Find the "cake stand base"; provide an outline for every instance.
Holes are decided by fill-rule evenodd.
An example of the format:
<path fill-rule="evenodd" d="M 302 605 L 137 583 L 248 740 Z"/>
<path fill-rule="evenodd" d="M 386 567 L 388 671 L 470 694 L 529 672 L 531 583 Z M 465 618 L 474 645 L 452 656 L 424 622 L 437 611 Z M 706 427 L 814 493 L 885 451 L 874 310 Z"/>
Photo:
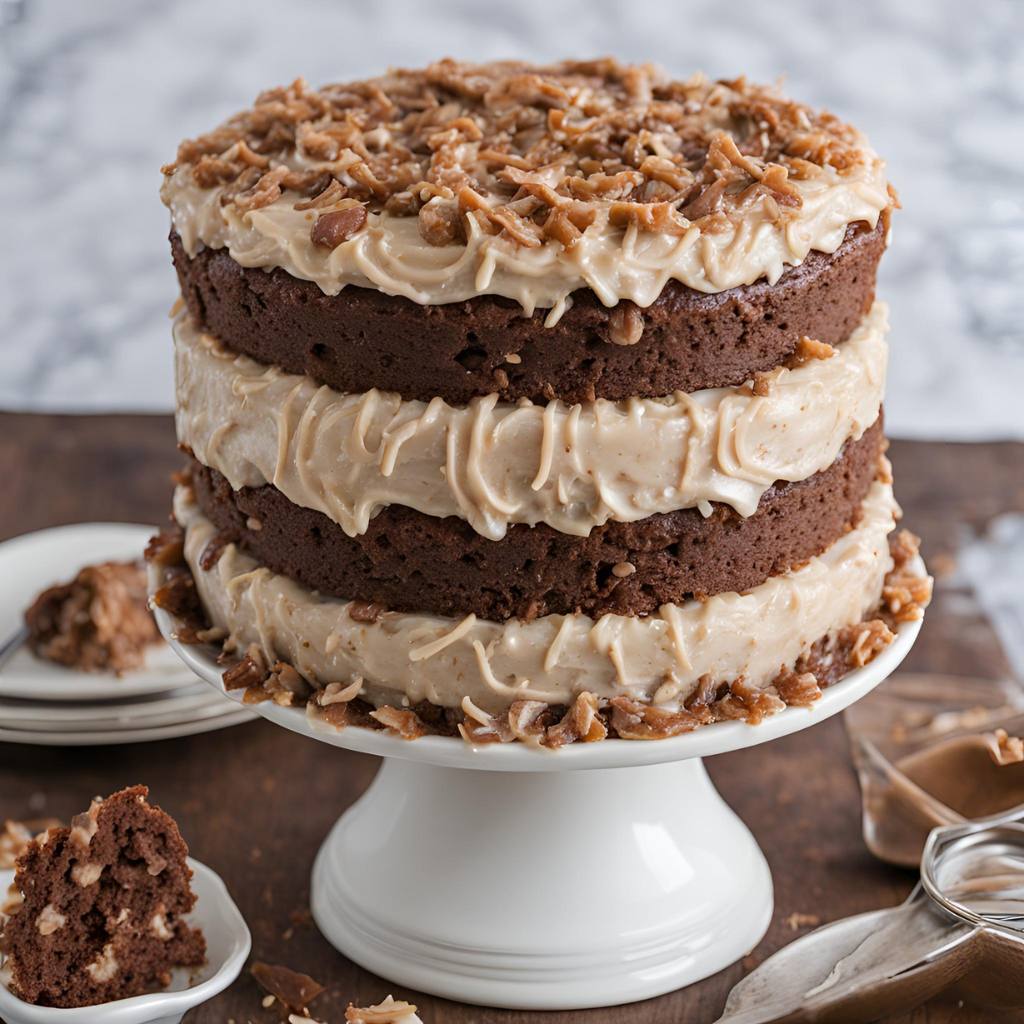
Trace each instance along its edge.
<path fill-rule="evenodd" d="M 476 747 L 455 738 L 429 735 L 408 743 L 386 730 L 332 729 L 310 720 L 303 709 L 266 701 L 253 706 L 260 715 L 296 733 L 333 745 L 385 757 L 371 789 L 339 820 L 317 855 L 312 882 L 312 912 L 323 934 L 351 960 L 399 984 L 462 1001 L 519 1009 L 566 1009 L 618 1004 L 648 998 L 701 980 L 740 958 L 760 941 L 773 911 L 769 869 L 751 834 L 713 789 L 700 758 L 769 742 L 805 729 L 843 710 L 876 687 L 907 655 L 922 625 L 920 620 L 899 625 L 895 642 L 872 661 L 825 690 L 811 708 L 790 707 L 754 726 L 733 719 L 653 742 L 608 740 L 549 751 L 514 742 Z M 170 615 L 157 608 L 160 631 L 183 660 L 220 692 L 224 692 L 216 645 L 182 645 Z M 242 690 L 227 693 L 241 704 Z"/>
<path fill-rule="evenodd" d="M 524 1009 L 563 1009 L 615 1005 L 656 996 L 703 979 L 748 953 L 766 932 L 774 904 L 769 866 L 749 831 L 715 791 L 699 758 L 639 767 L 547 772 L 479 771 L 387 758 L 371 787 L 339 820 L 320 849 L 313 871 L 311 905 L 316 924 L 336 948 L 364 968 L 412 988 L 464 1002 Z"/>

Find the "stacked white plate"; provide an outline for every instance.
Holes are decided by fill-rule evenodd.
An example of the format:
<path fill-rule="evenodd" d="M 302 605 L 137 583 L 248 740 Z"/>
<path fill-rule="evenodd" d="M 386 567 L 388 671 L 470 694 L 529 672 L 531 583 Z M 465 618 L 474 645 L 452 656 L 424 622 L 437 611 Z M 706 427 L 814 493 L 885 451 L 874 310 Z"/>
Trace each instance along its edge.
<path fill-rule="evenodd" d="M 112 673 L 83 673 L 36 657 L 24 644 L 0 664 L 0 741 L 52 745 L 93 745 L 143 742 L 212 731 L 252 719 L 254 713 L 230 700 L 199 679 L 165 644 L 148 649 L 144 668 L 119 677 Z M 54 584 L 71 580 L 84 565 L 139 559 L 149 538 L 157 531 L 153 527 L 129 524 L 90 523 L 38 531 L 0 544 L 0 646 L 22 628 L 24 612 L 40 591 Z"/>

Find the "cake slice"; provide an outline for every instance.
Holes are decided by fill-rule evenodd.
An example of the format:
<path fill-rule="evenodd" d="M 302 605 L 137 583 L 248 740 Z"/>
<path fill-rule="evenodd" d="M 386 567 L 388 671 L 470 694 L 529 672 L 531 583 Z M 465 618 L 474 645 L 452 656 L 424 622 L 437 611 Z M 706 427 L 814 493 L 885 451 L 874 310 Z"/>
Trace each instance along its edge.
<path fill-rule="evenodd" d="M 113 671 L 119 674 L 143 666 L 145 647 L 160 642 L 160 636 L 147 605 L 145 569 L 137 562 L 110 562 L 83 568 L 71 582 L 51 587 L 40 593 L 25 615 L 31 648 L 37 655 L 84 672 Z"/>
<path fill-rule="evenodd" d="M 172 817 L 147 803 L 148 787 L 139 785 L 92 803 L 88 811 L 75 817 L 71 828 L 53 828 L 29 843 L 18 858 L 14 886 L 17 891 L 0 937 L 0 953 L 5 954 L 4 981 L 12 992 L 28 1003 L 56 1007 L 91 1005 L 132 996 L 168 985 L 172 967 L 202 965 L 205 960 L 205 940 L 200 930 L 191 928 L 183 919 L 197 901 L 190 887 L 192 872 L 186 863 L 187 847 Z"/>

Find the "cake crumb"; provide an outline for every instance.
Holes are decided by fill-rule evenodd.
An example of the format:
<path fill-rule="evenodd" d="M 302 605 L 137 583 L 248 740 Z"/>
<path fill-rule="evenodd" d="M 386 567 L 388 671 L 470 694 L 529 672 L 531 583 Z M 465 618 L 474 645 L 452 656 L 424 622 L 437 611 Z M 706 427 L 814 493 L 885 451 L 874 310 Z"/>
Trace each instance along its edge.
<path fill-rule="evenodd" d="M 812 361 L 828 359 L 835 355 L 835 348 L 831 345 L 811 338 L 805 335 L 800 339 L 794 352 L 785 365 L 790 369 L 796 369 Z"/>
<path fill-rule="evenodd" d="M 795 912 L 787 918 L 783 922 L 790 930 L 795 932 L 801 928 L 808 927 L 817 927 L 820 923 L 820 919 L 818 915 L 798 912 Z"/>
<path fill-rule="evenodd" d="M 348 614 L 354 621 L 371 624 L 377 621 L 379 617 L 387 611 L 387 607 L 383 604 L 376 602 L 351 601 L 348 605 Z"/>
<path fill-rule="evenodd" d="M 284 1019 L 291 1020 L 293 1016 L 298 1020 L 303 1021 L 309 1019 L 308 1004 L 326 991 L 325 987 L 308 975 L 293 971 L 287 967 L 257 961 L 252 964 L 250 971 L 257 983 L 272 1000 L 276 1000 L 280 1005 L 278 1009 Z M 263 1006 L 274 1005 L 264 1001 Z"/>

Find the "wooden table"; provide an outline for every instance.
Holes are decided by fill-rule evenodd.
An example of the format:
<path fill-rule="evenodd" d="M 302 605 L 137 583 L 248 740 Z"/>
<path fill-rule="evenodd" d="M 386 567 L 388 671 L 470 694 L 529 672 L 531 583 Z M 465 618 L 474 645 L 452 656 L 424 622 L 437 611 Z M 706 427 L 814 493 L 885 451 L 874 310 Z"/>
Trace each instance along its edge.
<path fill-rule="evenodd" d="M 390 991 L 417 1004 L 425 1024 L 504 1024 L 515 1021 L 555 1024 L 705 1024 L 716 1019 L 732 986 L 754 965 L 794 937 L 790 916 L 811 913 L 824 922 L 897 903 L 909 893 L 915 875 L 876 862 L 861 842 L 858 791 L 840 718 L 835 718 L 788 739 L 710 759 L 708 768 L 721 793 L 752 830 L 771 864 L 776 886 L 776 911 L 768 934 L 751 956 L 696 986 L 632 1007 L 574 1013 L 532 1014 L 467 1007 L 402 989 L 350 964 L 322 939 L 308 916 L 308 882 L 315 851 L 338 815 L 364 791 L 377 767 L 376 759 L 308 741 L 261 721 L 206 735 L 148 745 L 65 749 L 0 744 L 0 819 L 52 815 L 65 819 L 85 808 L 90 798 L 140 781 L 151 786 L 152 797 L 176 817 L 194 855 L 223 876 L 253 931 L 253 956 L 310 973 L 330 989 L 312 1007 L 320 1019 L 338 1023 L 349 1000 L 363 1006 L 378 1001 Z M 164 523 L 170 504 L 169 474 L 179 466 L 171 417 L 0 415 L 0 539 L 48 526 L 93 519 Z M 936 571 L 948 565 L 964 525 L 979 529 L 999 511 L 1024 508 L 1024 444 L 967 445 L 899 442 L 890 449 L 907 524 L 924 538 L 924 551 Z M 1003 674 L 1009 670 L 988 623 L 950 601 L 941 584 L 908 667 L 962 674 Z M 187 1015 L 189 1024 L 268 1023 L 277 1017 L 261 1008 L 259 991 L 246 973 L 225 994 Z M 994 1019 L 975 1009 L 937 1002 L 895 1021 L 972 1022 Z M 1024 1023 L 1024 1011 L 1004 1018 Z"/>

